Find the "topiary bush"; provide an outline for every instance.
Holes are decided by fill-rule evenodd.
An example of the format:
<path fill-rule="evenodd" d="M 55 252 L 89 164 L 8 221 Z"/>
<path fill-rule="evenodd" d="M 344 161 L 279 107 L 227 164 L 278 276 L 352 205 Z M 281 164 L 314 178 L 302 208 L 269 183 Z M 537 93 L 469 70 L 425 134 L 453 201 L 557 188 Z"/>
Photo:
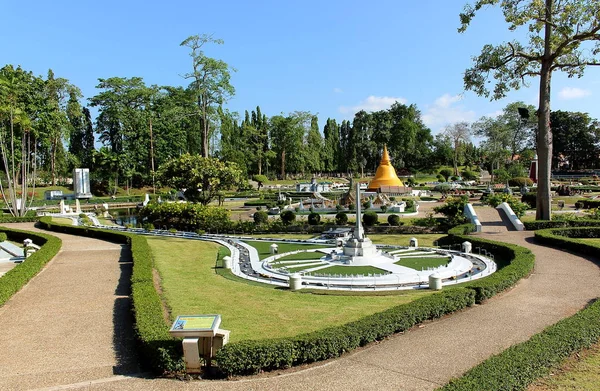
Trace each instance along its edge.
<path fill-rule="evenodd" d="M 530 178 L 524 177 L 516 177 L 508 180 L 509 187 L 510 186 L 516 186 L 520 188 L 520 187 L 527 186 L 533 186 L 533 182 Z"/>
<path fill-rule="evenodd" d="M 293 211 L 289 210 L 285 210 L 280 214 L 280 218 L 283 224 L 285 225 L 289 225 L 293 222 L 294 222 L 296 218 L 296 214 Z"/>
<path fill-rule="evenodd" d="M 535 209 L 537 204 L 537 193 L 535 192 L 529 192 L 521 196 L 521 202 L 526 203 L 531 207 L 529 208 Z"/>
<path fill-rule="evenodd" d="M 335 219 L 337 225 L 346 225 L 348 222 L 348 218 L 347 213 L 343 212 L 340 212 L 336 214 Z"/>
<path fill-rule="evenodd" d="M 320 222 L 321 218 L 319 214 L 314 212 L 312 213 L 310 213 L 308 217 L 308 221 L 309 225 L 318 225 Z"/>
<path fill-rule="evenodd" d="M 362 221 L 365 226 L 371 226 L 375 225 L 378 221 L 378 217 L 377 213 L 372 211 L 369 211 L 365 213 L 364 212 Z"/>
<path fill-rule="evenodd" d="M 253 219 L 255 223 L 255 224 L 259 225 L 267 223 L 269 218 L 267 212 L 261 210 L 254 213 Z"/>
<path fill-rule="evenodd" d="M 398 215 L 394 214 L 391 215 L 387 217 L 389 218 L 387 219 L 388 223 L 392 226 L 400 226 L 401 224 L 400 218 Z"/>

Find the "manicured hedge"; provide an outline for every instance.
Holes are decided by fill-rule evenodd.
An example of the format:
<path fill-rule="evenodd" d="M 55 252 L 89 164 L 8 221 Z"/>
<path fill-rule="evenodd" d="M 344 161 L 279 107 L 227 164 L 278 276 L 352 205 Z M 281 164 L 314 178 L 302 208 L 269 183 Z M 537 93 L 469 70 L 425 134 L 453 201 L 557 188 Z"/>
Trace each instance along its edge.
<path fill-rule="evenodd" d="M 577 220 L 554 220 L 550 221 L 546 220 L 539 220 L 533 221 L 523 222 L 526 229 L 534 231 L 536 230 L 552 228 L 577 227 L 589 227 L 600 226 L 600 220 L 582 219 Z"/>
<path fill-rule="evenodd" d="M 600 207 L 600 201 L 599 199 L 595 199 L 595 200 L 583 198 L 584 199 L 578 199 L 577 201 L 582 203 L 584 209 L 589 209 L 596 208 Z"/>
<path fill-rule="evenodd" d="M 463 284 L 460 286 L 476 290 L 476 301 L 479 303 L 513 286 L 521 279 L 530 275 L 534 267 L 535 258 L 532 252 L 528 249 L 517 245 L 498 242 L 480 238 L 476 236 L 469 236 L 458 234 L 462 232 L 469 232 L 471 224 L 466 224 L 454 228 L 448 231 L 449 236 L 438 241 L 440 245 L 461 243 L 468 241 L 472 243 L 473 249 L 480 247 L 493 254 L 494 254 L 494 260 L 498 266 L 498 270 L 493 274 L 485 278 Z"/>
<path fill-rule="evenodd" d="M 47 230 L 97 238 L 130 245 L 133 261 L 133 270 L 131 283 L 136 335 L 139 343 L 141 358 L 147 360 L 147 364 L 154 371 L 161 374 L 167 372 L 178 371 L 182 369 L 182 356 L 181 343 L 177 340 L 173 339 L 168 332 L 169 328 L 163 316 L 161 299 L 154 286 L 153 279 L 153 263 L 151 251 L 144 236 L 122 232 L 59 224 L 53 223 L 50 217 L 44 217 L 40 219 L 40 224 Z"/>
<path fill-rule="evenodd" d="M 7 216 L 1 216 L 0 219 L 0 223 L 10 223 L 29 222 L 35 222 L 39 220 L 39 217 L 35 216 L 14 217 L 9 215 L 5 215 Z"/>
<path fill-rule="evenodd" d="M 399 332 L 404 331 L 426 320 L 434 319 L 474 304 L 474 291 L 462 288 L 451 288 L 441 292 L 427 296 L 406 304 L 400 305 L 341 326 L 329 328 L 293 337 L 268 340 L 234 342 L 227 345 L 217 353 L 216 359 L 222 372 L 228 376 L 254 374 L 264 371 L 287 368 L 293 366 L 337 357 L 344 353 Z"/>
<path fill-rule="evenodd" d="M 546 375 L 550 369 L 575 352 L 591 346 L 600 340 L 600 300 L 595 302 L 572 317 L 566 318 L 547 328 L 527 341 L 513 346 L 473 368 L 460 378 L 453 380 L 439 390 L 446 391 L 515 390 L 523 390 L 540 377 Z"/>
<path fill-rule="evenodd" d="M 595 243 L 588 241 L 578 239 L 581 238 L 600 238 L 600 227 L 572 227 L 570 228 L 563 228 L 539 230 L 535 232 L 535 241 L 541 244 L 557 247 L 561 249 L 568 250 L 588 255 L 592 255 L 597 257 L 600 252 L 600 244 Z"/>
<path fill-rule="evenodd" d="M 27 259 L 10 270 L 0 278 L 0 306 L 4 305 L 8 299 L 17 292 L 41 270 L 47 262 L 51 260 L 60 250 L 62 241 L 59 238 L 49 235 L 13 229 L 5 227 L 0 227 L 0 232 L 6 235 L 9 240 L 20 242 L 28 238 L 42 248 L 31 255 Z"/>

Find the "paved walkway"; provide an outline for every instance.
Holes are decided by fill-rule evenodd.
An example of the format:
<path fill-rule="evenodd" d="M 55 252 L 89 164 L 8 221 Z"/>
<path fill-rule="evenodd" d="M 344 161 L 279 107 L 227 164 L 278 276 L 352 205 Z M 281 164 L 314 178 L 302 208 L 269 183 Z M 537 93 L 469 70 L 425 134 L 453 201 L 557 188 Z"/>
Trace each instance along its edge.
<path fill-rule="evenodd" d="M 63 248 L 51 262 L 28 284 L 0 309 L 0 390 L 23 390 L 50 387 L 109 377 L 119 374 L 139 372 L 132 356 L 133 348 L 132 318 L 130 314 L 129 283 L 131 267 L 129 250 L 117 244 L 89 238 L 52 233 L 63 240 Z M 34 231 L 33 224 L 5 224 L 11 227 Z"/>
<path fill-rule="evenodd" d="M 353 389 L 376 390 L 432 390 L 492 355 L 500 352 L 513 344 L 526 340 L 546 327 L 576 312 L 600 294 L 600 268 L 591 260 L 557 250 L 532 244 L 532 232 L 509 232 L 498 222 L 499 216 L 492 208 L 481 212 L 482 222 L 488 223 L 481 236 L 496 240 L 520 244 L 531 248 L 536 256 L 536 266 L 534 274 L 510 290 L 480 305 L 424 325 L 406 333 L 392 337 L 385 341 L 346 355 L 342 358 L 312 365 L 300 370 L 268 374 L 235 381 L 204 381 L 184 382 L 166 379 L 147 379 L 131 377 L 107 376 L 103 379 L 83 373 L 77 381 L 72 380 L 69 389 L 102 390 L 344 390 Z M 60 264 L 57 258 L 34 282 L 41 280 Z M 91 343 L 99 349 L 113 348 L 109 341 Z M 0 309 L 0 329 L 9 326 L 9 321 Z M 18 301 L 34 283 L 8 303 L 15 308 Z M 63 329 L 64 337 L 71 341 L 70 329 Z M 8 360 L 0 350 L 0 364 Z M 105 301 L 114 300 L 114 296 L 105 293 Z M 83 353 L 73 352 L 72 357 L 79 358 Z M 58 371 L 66 367 L 64 363 L 53 370 Z M 20 343 L 23 337 L 17 336 Z"/>

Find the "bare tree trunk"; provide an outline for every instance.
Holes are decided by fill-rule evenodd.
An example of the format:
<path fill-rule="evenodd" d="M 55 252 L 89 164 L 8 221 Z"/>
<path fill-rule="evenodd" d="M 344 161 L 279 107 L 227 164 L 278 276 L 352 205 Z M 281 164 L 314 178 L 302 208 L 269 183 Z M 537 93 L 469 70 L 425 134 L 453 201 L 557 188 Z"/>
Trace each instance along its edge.
<path fill-rule="evenodd" d="M 536 220 L 551 220 L 551 184 L 552 134 L 550 123 L 550 99 L 551 77 L 551 39 L 552 31 L 551 20 L 552 14 L 551 12 L 553 4 L 552 0 L 546 0 L 545 48 L 541 68 L 538 119 L 537 150 L 538 156 L 538 185 L 536 201 Z"/>
<path fill-rule="evenodd" d="M 285 157 L 286 153 L 285 149 L 283 149 L 281 155 L 281 178 L 282 180 L 285 179 Z"/>

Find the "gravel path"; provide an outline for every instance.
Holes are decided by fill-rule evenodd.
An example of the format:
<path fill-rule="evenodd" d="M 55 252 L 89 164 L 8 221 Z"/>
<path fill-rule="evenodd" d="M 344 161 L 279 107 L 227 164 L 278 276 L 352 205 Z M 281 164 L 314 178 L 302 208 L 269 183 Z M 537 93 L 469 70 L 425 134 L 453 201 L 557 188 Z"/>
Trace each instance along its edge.
<path fill-rule="evenodd" d="M 491 355 L 498 353 L 513 344 L 526 340 L 546 327 L 576 312 L 592 299 L 600 296 L 600 271 L 594 260 L 534 244 L 532 240 L 533 233 L 509 231 L 500 222 L 500 215 L 492 208 L 477 209 L 484 226 L 483 237 L 530 247 L 536 256 L 535 272 L 512 289 L 480 305 L 424 325 L 406 333 L 394 336 L 385 341 L 346 355 L 342 358 L 312 365 L 303 369 L 251 377 L 236 381 L 199 381 L 187 382 L 165 379 L 147 379 L 134 377 L 108 376 L 102 379 L 84 374 L 70 385 L 65 382 L 65 389 L 108 390 L 349 390 L 357 389 L 372 390 L 431 390 L 444 384 L 452 377 L 458 376 Z M 35 282 L 59 265 L 57 258 Z M 0 313 L 0 330 L 7 324 L 5 313 Z M 105 341 L 102 346 L 100 341 L 94 346 L 104 349 L 110 344 Z M 115 297 L 107 294 L 105 300 L 109 303 Z M 12 307 L 17 307 L 16 298 L 10 301 Z M 68 331 L 64 336 L 71 340 Z"/>
<path fill-rule="evenodd" d="M 63 240 L 62 250 L 38 275 L 0 309 L 0 390 L 21 390 L 43 388 L 109 377 L 114 375 L 139 372 L 132 356 L 133 348 L 132 320 L 130 315 L 129 282 L 131 271 L 129 250 L 118 244 L 84 237 L 52 233 Z M 35 230 L 32 224 L 5 224 L 11 227 L 28 230 Z"/>

